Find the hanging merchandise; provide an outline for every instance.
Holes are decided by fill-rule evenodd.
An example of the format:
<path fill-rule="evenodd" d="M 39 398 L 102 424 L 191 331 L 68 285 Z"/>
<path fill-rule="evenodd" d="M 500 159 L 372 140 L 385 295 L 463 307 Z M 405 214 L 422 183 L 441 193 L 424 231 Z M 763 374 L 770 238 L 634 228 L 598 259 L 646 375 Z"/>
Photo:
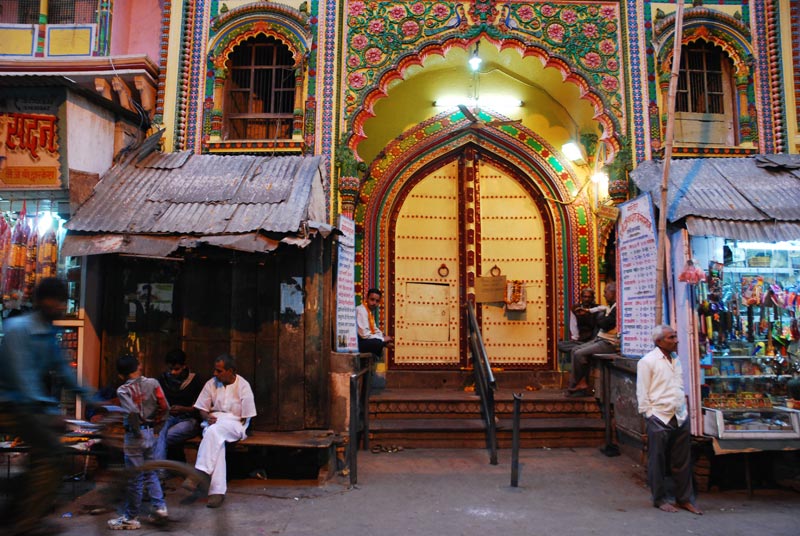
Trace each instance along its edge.
<path fill-rule="evenodd" d="M 57 272 L 58 250 L 58 244 L 56 230 L 54 225 L 50 225 L 39 240 L 39 244 L 37 256 L 36 277 L 36 283 L 40 282 L 44 278 L 56 277 Z"/>
<path fill-rule="evenodd" d="M 29 228 L 26 221 L 26 210 L 25 203 L 23 203 L 23 208 L 18 218 L 13 227 L 3 280 L 3 302 L 10 301 L 18 302 L 22 297 L 22 292 L 24 281 L 27 246 Z M 18 309 L 21 304 L 16 302 L 10 308 Z"/>
<path fill-rule="evenodd" d="M 706 280 L 706 274 L 697 264 L 695 260 L 688 260 L 679 276 L 679 281 L 689 284 L 695 285 Z"/>
<path fill-rule="evenodd" d="M 4 269 L 8 255 L 8 251 L 10 244 L 11 232 L 11 228 L 6 221 L 5 217 L 0 216 L 0 261 Z"/>
<path fill-rule="evenodd" d="M 38 246 L 38 217 L 35 217 L 31 223 L 28 236 L 26 255 L 23 294 L 25 301 L 30 301 L 36 281 L 37 252 Z"/>

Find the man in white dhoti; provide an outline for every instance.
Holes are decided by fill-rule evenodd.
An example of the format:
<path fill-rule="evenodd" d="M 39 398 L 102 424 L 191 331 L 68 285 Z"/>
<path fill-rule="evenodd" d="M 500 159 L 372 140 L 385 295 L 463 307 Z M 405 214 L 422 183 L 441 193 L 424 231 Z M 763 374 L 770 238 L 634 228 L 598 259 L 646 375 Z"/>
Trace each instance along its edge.
<path fill-rule="evenodd" d="M 216 358 L 214 364 L 214 377 L 205 384 L 194 406 L 199 410 L 204 422 L 203 436 L 199 448 L 195 467 L 211 476 L 207 508 L 217 508 L 223 503 L 227 487 L 226 476 L 225 443 L 238 441 L 246 438 L 246 430 L 251 417 L 257 416 L 253 392 L 249 383 L 236 372 L 235 359 L 226 353 Z"/>

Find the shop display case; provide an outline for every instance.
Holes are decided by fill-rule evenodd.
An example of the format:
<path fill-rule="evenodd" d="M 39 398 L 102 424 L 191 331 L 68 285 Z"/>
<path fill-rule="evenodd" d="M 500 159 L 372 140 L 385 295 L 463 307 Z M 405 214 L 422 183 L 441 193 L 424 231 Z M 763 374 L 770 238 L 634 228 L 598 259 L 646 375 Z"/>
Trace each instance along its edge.
<path fill-rule="evenodd" d="M 705 433 L 721 438 L 800 438 L 800 425 L 797 412 L 786 407 L 794 403 L 788 396 L 788 381 L 800 374 L 800 336 L 796 318 L 800 302 L 800 243 L 748 244 L 727 240 L 720 244 L 723 262 L 709 262 L 705 281 L 695 286 L 698 339 L 700 347 L 702 381 L 701 388 Z"/>

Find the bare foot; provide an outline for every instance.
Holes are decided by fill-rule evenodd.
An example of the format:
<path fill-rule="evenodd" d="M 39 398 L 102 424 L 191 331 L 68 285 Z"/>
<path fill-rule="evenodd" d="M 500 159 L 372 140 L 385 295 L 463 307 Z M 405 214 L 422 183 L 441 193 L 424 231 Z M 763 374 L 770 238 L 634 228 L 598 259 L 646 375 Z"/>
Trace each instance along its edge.
<path fill-rule="evenodd" d="M 703 511 L 691 503 L 689 502 L 682 503 L 678 502 L 677 506 L 690 512 L 696 515 L 703 515 Z"/>
<path fill-rule="evenodd" d="M 678 510 L 673 504 L 666 502 L 658 506 L 659 509 L 665 512 L 672 513 L 676 513 L 679 511 Z"/>

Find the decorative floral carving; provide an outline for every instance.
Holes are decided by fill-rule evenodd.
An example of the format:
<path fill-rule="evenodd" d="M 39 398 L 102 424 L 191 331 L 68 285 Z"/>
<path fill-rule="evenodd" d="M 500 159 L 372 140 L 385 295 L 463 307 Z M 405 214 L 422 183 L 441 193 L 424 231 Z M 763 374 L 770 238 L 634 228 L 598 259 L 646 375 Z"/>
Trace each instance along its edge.
<path fill-rule="evenodd" d="M 361 105 L 370 110 L 374 103 L 364 101 L 373 88 L 383 92 L 382 77 L 396 69 L 400 77 L 407 65 L 420 62 L 413 59 L 405 64 L 401 60 L 415 50 L 419 51 L 430 45 L 446 50 L 450 46 L 468 47 L 482 36 L 498 44 L 516 43 L 528 50 L 541 50 L 537 55 L 544 60 L 554 58 L 566 77 L 571 70 L 579 76 L 569 78 L 582 86 L 582 94 L 587 94 L 599 112 L 605 108 L 611 121 L 616 121 L 624 115 L 623 98 L 620 92 L 620 63 L 616 57 L 619 49 L 619 4 L 615 2 L 578 4 L 526 2 L 503 2 L 499 0 L 469 0 L 453 1 L 349 0 L 347 13 L 349 29 L 345 104 L 347 115 L 351 117 Z"/>

